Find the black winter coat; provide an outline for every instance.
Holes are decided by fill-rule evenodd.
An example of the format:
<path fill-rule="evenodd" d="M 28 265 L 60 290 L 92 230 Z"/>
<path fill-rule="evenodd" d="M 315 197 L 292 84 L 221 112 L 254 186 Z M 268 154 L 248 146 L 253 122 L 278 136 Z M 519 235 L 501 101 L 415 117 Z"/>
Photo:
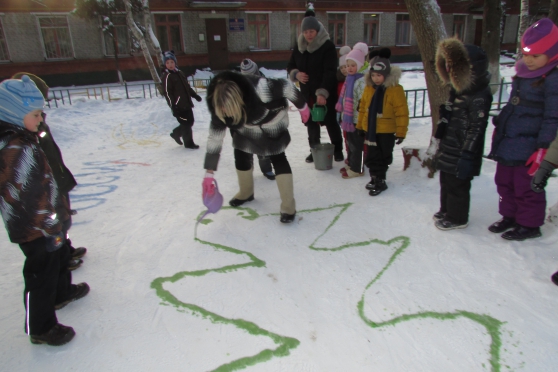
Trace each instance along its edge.
<path fill-rule="evenodd" d="M 438 75 L 444 80 L 445 75 L 450 79 L 451 91 L 450 96 L 455 98 L 452 107 L 451 117 L 440 142 L 438 150 L 434 158 L 435 169 L 457 176 L 457 164 L 464 155 L 473 159 L 473 176 L 478 176 L 481 170 L 486 128 L 488 122 L 489 112 L 493 97 L 489 86 L 490 76 L 487 70 L 488 66 L 488 60 L 485 53 L 479 48 L 471 45 L 463 46 L 442 44 L 437 53 L 437 65 Z M 452 73 L 448 75 L 444 74 L 446 62 L 450 65 Z M 465 79 L 454 79 L 455 75 L 468 77 Z M 454 56 L 463 53 L 460 58 Z M 445 47 L 449 49 L 442 50 Z M 451 49 L 454 46 L 456 50 Z"/>
<path fill-rule="evenodd" d="M 173 111 L 177 111 L 179 112 L 174 112 L 175 116 L 181 113 L 192 109 L 194 106 L 192 102 L 192 97 L 199 97 L 195 91 L 190 86 L 187 78 L 181 70 L 171 71 L 165 69 L 162 76 L 162 81 L 166 99 L 169 106 Z"/>
<path fill-rule="evenodd" d="M 299 36 L 298 45 L 293 51 L 287 66 L 288 73 L 292 81 L 296 81 L 294 75 L 299 71 L 308 74 L 309 78 L 308 82 L 304 84 L 300 82 L 300 90 L 307 103 L 311 106 L 316 100 L 316 94 L 328 92 L 325 94 L 321 94 L 327 97 L 327 108 L 328 110 L 325 121 L 330 120 L 336 121 L 336 116 L 335 105 L 338 99 L 337 92 L 337 78 L 336 76 L 338 64 L 337 52 L 334 44 L 329 38 L 329 36 L 323 27 L 312 44 L 308 45 L 302 34 Z M 316 42 L 321 45 L 315 51 L 313 48 Z"/>

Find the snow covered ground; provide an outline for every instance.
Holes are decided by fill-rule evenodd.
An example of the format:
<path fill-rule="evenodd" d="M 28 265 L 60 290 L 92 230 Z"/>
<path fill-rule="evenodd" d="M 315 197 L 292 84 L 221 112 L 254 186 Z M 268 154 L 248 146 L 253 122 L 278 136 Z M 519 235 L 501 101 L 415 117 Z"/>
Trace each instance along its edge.
<path fill-rule="evenodd" d="M 74 283 L 85 281 L 92 287 L 89 295 L 57 312 L 60 323 L 75 327 L 77 337 L 63 347 L 32 346 L 24 332 L 22 255 L 18 247 L 10 243 L 3 228 L 0 233 L 3 258 L 0 264 L 0 286 L 3 299 L 0 311 L 0 364 L 3 371 L 231 371 L 235 370 L 315 372 L 370 371 L 555 371 L 558 365 L 557 326 L 558 289 L 548 278 L 558 267 L 556 226 L 548 222 L 542 229 L 543 238 L 522 242 L 508 242 L 486 228 L 500 217 L 497 212 L 498 197 L 493 180 L 496 164 L 485 159 L 482 174 L 473 181 L 469 228 L 444 232 L 433 227 L 432 214 L 438 210 L 439 186 L 437 178 L 429 179 L 417 161 L 404 172 L 401 146 L 396 146 L 394 163 L 388 174 L 388 191 L 371 198 L 364 187 L 369 177 L 345 180 L 339 176 L 340 162 L 330 171 L 319 171 L 303 160 L 308 155 L 307 134 L 296 110 L 290 111 L 292 142 L 286 152 L 293 170 L 298 212 L 296 222 L 288 226 L 279 222 L 279 196 L 276 184 L 255 171 L 255 200 L 236 210 L 226 206 L 218 214 L 210 215 L 196 227 L 196 219 L 203 211 L 201 185 L 209 116 L 204 104 L 196 104 L 194 134 L 200 150 L 186 150 L 168 137 L 176 122 L 162 98 L 112 101 L 78 99 L 73 105 L 47 110 L 47 120 L 79 185 L 72 193 L 72 206 L 78 210 L 70 235 L 75 245 L 88 247 L 84 265 L 74 272 Z M 216 178 L 226 203 L 238 190 L 229 136 L 227 137 Z M 427 147 L 430 135 L 430 118 L 412 120 L 404 147 Z M 425 87 L 422 72 L 405 72 L 402 84 L 407 89 Z M 553 177 L 546 191 L 549 205 L 558 200 L 558 184 Z M 514 72 L 503 66 L 502 75 L 511 76 Z M 328 142 L 327 134 L 322 130 L 322 141 Z"/>

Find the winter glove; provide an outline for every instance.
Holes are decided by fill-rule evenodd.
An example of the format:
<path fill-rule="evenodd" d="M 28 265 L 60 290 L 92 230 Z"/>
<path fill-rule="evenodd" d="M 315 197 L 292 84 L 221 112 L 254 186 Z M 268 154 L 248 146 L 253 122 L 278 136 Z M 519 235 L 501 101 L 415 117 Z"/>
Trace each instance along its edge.
<path fill-rule="evenodd" d="M 343 108 L 342 104 L 338 102 L 335 107 L 336 111 L 341 113 L 342 111 L 343 113 Z"/>
<path fill-rule="evenodd" d="M 64 233 L 60 232 L 56 234 L 49 236 L 46 237 L 46 247 L 45 247 L 47 252 L 53 252 L 57 250 L 63 246 L 64 240 L 63 234 Z"/>
<path fill-rule="evenodd" d="M 201 102 L 202 100 L 202 99 L 198 94 L 194 94 L 193 97 L 195 99 L 197 100 L 195 101 Z"/>
<path fill-rule="evenodd" d="M 457 172 L 456 176 L 457 178 L 465 180 L 473 177 L 474 169 L 474 156 L 472 152 L 466 151 L 462 151 L 461 157 L 458 161 L 457 166 Z"/>
<path fill-rule="evenodd" d="M 303 108 L 299 110 L 301 117 L 303 123 L 306 124 L 308 121 L 310 117 L 310 112 L 309 108 L 307 104 L 305 104 Z"/>
<path fill-rule="evenodd" d="M 215 188 L 214 177 L 212 173 L 206 173 L 202 183 L 202 198 L 204 198 L 207 196 L 212 196 L 215 192 Z"/>
<path fill-rule="evenodd" d="M 399 145 L 400 144 L 403 142 L 405 138 L 403 137 L 396 137 L 396 141 L 395 144 Z"/>
<path fill-rule="evenodd" d="M 547 149 L 540 148 L 534 153 L 530 156 L 525 165 L 528 166 L 531 164 L 530 169 L 529 167 L 528 174 L 533 177 L 539 168 L 546 154 L 547 150 Z"/>
<path fill-rule="evenodd" d="M 543 192 L 546 185 L 547 181 L 555 167 L 554 165 L 547 161 L 543 160 L 531 181 L 531 188 L 534 192 L 539 193 Z"/>

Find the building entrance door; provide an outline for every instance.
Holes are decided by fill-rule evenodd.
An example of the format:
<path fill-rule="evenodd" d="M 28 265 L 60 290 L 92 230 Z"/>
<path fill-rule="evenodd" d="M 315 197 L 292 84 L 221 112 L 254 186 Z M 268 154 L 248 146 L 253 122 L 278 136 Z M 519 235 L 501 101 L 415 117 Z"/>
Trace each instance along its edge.
<path fill-rule="evenodd" d="M 482 38 L 483 20 L 481 19 L 476 19 L 475 22 L 475 28 L 474 41 L 474 45 L 475 45 L 480 47 L 481 45 Z"/>
<path fill-rule="evenodd" d="M 228 54 L 227 33 L 226 20 L 222 18 L 209 18 L 205 20 L 206 26 L 207 40 L 209 63 L 211 70 L 226 70 L 228 67 Z"/>

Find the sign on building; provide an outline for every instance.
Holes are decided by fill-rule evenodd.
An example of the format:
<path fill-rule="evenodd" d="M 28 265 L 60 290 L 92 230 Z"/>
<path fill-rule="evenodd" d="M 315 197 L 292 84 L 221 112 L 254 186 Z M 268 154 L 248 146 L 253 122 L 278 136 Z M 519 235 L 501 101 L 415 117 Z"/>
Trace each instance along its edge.
<path fill-rule="evenodd" d="M 245 30 L 244 23 L 244 19 L 242 18 L 230 18 L 229 21 L 229 31 L 234 32 L 243 31 Z"/>

